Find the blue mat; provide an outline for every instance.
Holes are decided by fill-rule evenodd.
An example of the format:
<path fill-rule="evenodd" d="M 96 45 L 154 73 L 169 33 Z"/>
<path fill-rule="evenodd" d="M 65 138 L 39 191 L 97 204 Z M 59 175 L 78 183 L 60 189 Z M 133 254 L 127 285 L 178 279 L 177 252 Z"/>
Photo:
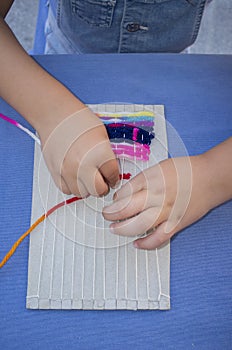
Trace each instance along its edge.
<path fill-rule="evenodd" d="M 27 278 L 28 239 L 23 243 L 14 256 L 0 272 L 0 349 L 8 349 L 81 349 L 215 349 L 232 349 L 232 298 L 231 294 L 232 280 L 231 266 L 232 260 L 232 201 L 213 210 L 204 218 L 176 236 L 171 243 L 171 311 L 33 311 L 25 309 Z M 232 56 L 211 56 L 132 54 L 122 55 L 44 56 L 36 57 L 39 63 L 66 85 L 86 103 L 106 103 L 111 102 L 157 104 L 165 104 L 167 119 L 182 137 L 189 154 L 196 154 L 207 150 L 232 135 Z M 1 215 L 0 228 L 0 254 L 2 258 L 14 241 L 28 228 L 30 221 L 33 161 L 33 142 L 27 135 L 0 119 L 0 211 Z M 1 99 L 0 104 L 0 112 L 14 118 L 28 126 L 23 119 Z M 175 153 L 175 144 L 169 139 L 170 152 Z"/>

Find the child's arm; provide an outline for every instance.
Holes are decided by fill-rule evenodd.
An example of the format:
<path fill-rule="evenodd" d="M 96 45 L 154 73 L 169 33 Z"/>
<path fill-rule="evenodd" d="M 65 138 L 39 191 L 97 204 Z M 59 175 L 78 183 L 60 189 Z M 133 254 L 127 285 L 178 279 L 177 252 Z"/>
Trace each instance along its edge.
<path fill-rule="evenodd" d="M 106 219 L 112 221 L 117 221 L 110 225 L 113 232 L 120 235 L 136 236 L 149 230 L 150 235 L 143 238 L 138 239 L 135 244 L 136 247 L 146 249 L 154 249 L 161 245 L 176 233 L 204 216 L 208 211 L 226 201 L 232 199 L 232 137 L 203 154 L 198 156 L 167 159 L 139 174 L 120 189 L 116 194 L 114 202 L 111 206 L 106 207 L 103 212 Z M 120 222 L 117 220 L 125 220 Z M 153 231 L 154 227 L 158 227 Z"/>
<path fill-rule="evenodd" d="M 97 117 L 79 100 L 66 88 L 37 64 L 22 48 L 5 22 L 3 17 L 7 11 L 7 0 L 0 5 L 0 49 L 0 96 L 4 99 L 29 121 L 39 134 L 42 144 L 45 159 L 49 169 L 58 187 L 68 194 L 85 195 L 91 194 L 98 195 L 105 194 L 108 190 L 108 184 L 113 187 L 119 178 L 118 165 L 112 152 L 105 128 Z M 62 131 L 64 125 L 64 133 Z"/>

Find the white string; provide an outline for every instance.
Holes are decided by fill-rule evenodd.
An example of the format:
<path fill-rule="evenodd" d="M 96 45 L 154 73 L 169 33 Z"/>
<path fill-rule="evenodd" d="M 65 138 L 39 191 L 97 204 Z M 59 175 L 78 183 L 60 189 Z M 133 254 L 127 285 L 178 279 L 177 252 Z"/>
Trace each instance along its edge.
<path fill-rule="evenodd" d="M 52 252 L 52 262 L 50 282 L 49 291 L 49 298 L 51 301 L 52 297 L 53 283 L 54 266 L 55 247 L 56 242 L 56 238 L 57 236 L 55 230 L 54 231 L 53 237 Z M 56 202 L 58 202 L 58 190 L 56 193 Z M 53 213 L 55 214 L 55 224 L 57 220 L 57 212 Z M 55 226 L 56 228 L 56 225 Z"/>
<path fill-rule="evenodd" d="M 145 258 L 146 274 L 146 287 L 147 295 L 147 299 L 150 300 L 149 282 L 149 274 L 148 257 L 148 253 L 146 249 L 145 254 Z M 143 170 L 149 167 L 148 161 L 147 161 L 145 162 L 144 163 L 142 167 L 142 171 Z M 145 109 L 143 104 L 142 108 Z"/>
<path fill-rule="evenodd" d="M 47 222 L 47 220 L 45 220 L 43 225 L 42 242 L 41 251 L 39 267 L 38 287 L 37 291 L 38 295 L 40 295 L 41 281 L 42 266 L 43 260 L 44 247 L 45 235 L 46 228 Z M 48 209 L 48 202 L 49 190 L 51 183 L 51 176 L 49 176 L 49 181 L 48 190 L 46 196 L 46 209 Z"/>
<path fill-rule="evenodd" d="M 157 268 L 158 278 L 159 290 L 158 301 L 160 302 L 162 291 L 161 279 L 160 268 L 159 258 L 158 254 L 158 250 L 156 247 L 156 252 Z M 153 109 L 155 116 L 156 114 L 155 107 L 153 105 Z M 155 129 L 156 127 L 156 122 L 155 124 Z"/>
<path fill-rule="evenodd" d="M 77 211 L 77 205 L 75 202 L 75 207 L 74 224 L 74 237 L 75 243 L 73 242 L 74 250 L 73 268 L 72 285 L 72 299 L 74 302 L 74 281 L 75 267 L 77 262 L 75 261 L 77 260 L 76 257 L 76 244 L 74 244 L 77 242 L 77 231 L 76 227 L 77 217 L 78 212 Z"/>
<path fill-rule="evenodd" d="M 168 295 L 164 293 L 160 293 L 160 296 L 163 296 L 169 299 L 170 299 L 170 295 Z"/>
<path fill-rule="evenodd" d="M 105 247 L 106 249 L 105 244 L 105 221 L 103 218 L 103 246 L 102 250 L 103 260 L 103 271 L 102 275 L 103 279 L 103 300 L 105 300 L 106 296 L 106 277 L 105 279 L 106 266 L 105 251 Z M 105 199 L 103 196 L 103 207 L 105 207 Z"/>
<path fill-rule="evenodd" d="M 94 243 L 93 256 L 94 254 L 93 262 L 94 260 L 93 269 L 93 280 L 92 289 L 92 293 L 93 301 L 95 298 L 95 285 L 96 275 L 95 277 L 96 271 L 96 261 L 97 255 L 96 257 L 97 241 L 97 229 L 96 231 L 97 223 L 97 211 L 98 209 L 97 204 L 97 200 L 98 199 L 94 198 L 95 212 L 94 223 L 95 221 L 94 228 L 95 226 L 94 239 Z"/>
<path fill-rule="evenodd" d="M 63 252 L 61 270 L 62 271 L 61 274 L 61 289 L 60 293 L 61 297 L 61 300 L 63 300 L 63 292 L 64 276 L 64 263 L 65 257 L 64 259 L 65 253 L 65 235 L 63 235 L 62 238 L 63 238 L 62 241 L 62 249 L 63 247 L 62 252 Z M 66 206 L 64 206 L 63 209 L 64 209 L 64 213 L 65 213 L 64 217 L 66 217 Z"/>
<path fill-rule="evenodd" d="M 158 279 L 159 291 L 158 300 L 160 303 L 161 295 L 161 277 L 160 273 L 159 260 L 158 254 L 158 250 L 156 247 L 156 257 L 157 267 Z"/>
<path fill-rule="evenodd" d="M 75 258 L 76 256 L 75 252 L 76 248 L 76 244 L 73 243 L 72 246 L 72 266 L 71 283 L 71 296 L 70 296 L 73 303 L 74 295 L 74 281 L 75 265 Z M 74 215 L 74 229 L 73 238 L 75 242 L 76 240 L 76 215 Z M 75 205 L 75 213 L 77 207 Z"/>
<path fill-rule="evenodd" d="M 126 241 L 124 246 L 125 260 L 125 299 L 129 298 L 128 297 L 128 259 L 127 261 L 128 257 L 127 255 L 128 253 L 128 237 L 126 237 L 125 241 Z M 123 157 L 122 162 L 122 173 L 124 173 L 125 160 Z"/>
<path fill-rule="evenodd" d="M 86 249 L 85 240 L 86 242 L 85 235 L 85 227 L 83 223 L 82 227 L 83 239 L 83 250 L 82 259 L 83 257 L 82 266 L 82 303 L 84 299 L 84 283 L 85 267 L 85 253 Z M 84 203 L 83 208 L 83 219 L 84 217 L 83 221 L 85 224 L 86 220 L 86 206 Z"/>
<path fill-rule="evenodd" d="M 41 144 L 40 140 L 35 134 L 25 127 L 24 128 L 21 124 L 17 123 L 20 129 L 26 133 L 35 141 L 41 146 Z"/>
<path fill-rule="evenodd" d="M 146 267 L 146 278 L 147 294 L 147 299 L 150 300 L 150 288 L 149 288 L 150 286 L 149 282 L 150 280 L 149 275 L 149 271 L 148 256 L 148 252 L 146 249 L 145 253 Z M 143 168 L 144 171 L 144 167 L 146 168 L 150 167 L 149 166 L 149 165 L 147 160 L 145 163 L 145 167 L 144 165 Z M 143 107 L 144 109 L 144 106 Z"/>

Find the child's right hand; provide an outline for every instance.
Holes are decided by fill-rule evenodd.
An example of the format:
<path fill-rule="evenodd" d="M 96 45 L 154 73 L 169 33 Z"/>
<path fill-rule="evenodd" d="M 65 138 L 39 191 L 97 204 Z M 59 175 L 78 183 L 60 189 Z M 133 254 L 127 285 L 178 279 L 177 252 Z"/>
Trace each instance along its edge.
<path fill-rule="evenodd" d="M 97 116 L 89 108 L 85 107 L 84 108 L 68 117 L 67 117 L 57 123 L 53 118 L 53 126 L 48 128 L 47 124 L 42 126 L 39 130 L 39 135 L 41 140 L 43 153 L 46 163 L 53 178 L 60 190 L 67 194 L 74 194 L 78 196 L 85 197 L 90 194 L 97 196 L 105 195 L 109 190 L 109 186 L 114 187 L 119 179 L 119 173 L 118 164 L 112 151 L 105 127 Z"/>

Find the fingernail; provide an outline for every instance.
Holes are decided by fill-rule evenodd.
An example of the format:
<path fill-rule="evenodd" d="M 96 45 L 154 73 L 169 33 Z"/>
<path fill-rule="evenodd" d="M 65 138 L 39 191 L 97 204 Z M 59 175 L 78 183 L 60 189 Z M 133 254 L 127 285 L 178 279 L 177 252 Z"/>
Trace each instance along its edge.
<path fill-rule="evenodd" d="M 109 229 L 112 234 L 116 233 L 114 231 L 114 229 L 111 225 L 109 228 Z"/>
<path fill-rule="evenodd" d="M 103 208 L 103 212 L 107 214 L 111 214 L 113 210 L 113 208 L 112 210 L 113 205 L 108 205 L 110 206 L 107 206 Z"/>
<path fill-rule="evenodd" d="M 98 196 L 100 197 L 100 198 L 105 196 L 109 194 L 110 190 L 109 186 L 108 189 L 105 193 L 104 193 Z"/>
<path fill-rule="evenodd" d="M 134 240 L 133 245 L 135 248 L 139 248 L 139 246 L 136 240 L 135 242 Z"/>
<path fill-rule="evenodd" d="M 118 180 L 115 185 L 114 185 L 110 188 L 114 189 L 117 189 L 120 185 L 121 182 L 122 181 Z"/>

